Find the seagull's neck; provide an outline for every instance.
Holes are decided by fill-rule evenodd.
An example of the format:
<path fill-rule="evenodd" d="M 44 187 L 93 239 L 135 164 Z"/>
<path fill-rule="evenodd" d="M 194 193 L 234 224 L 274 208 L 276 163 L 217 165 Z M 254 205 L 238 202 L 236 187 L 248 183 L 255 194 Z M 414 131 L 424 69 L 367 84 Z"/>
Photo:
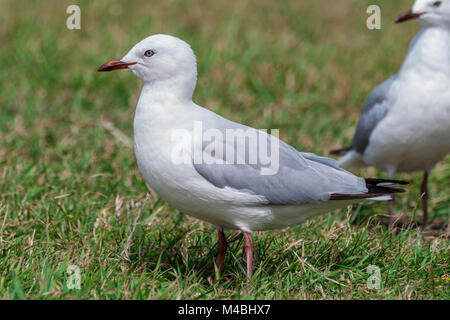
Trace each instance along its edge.
<path fill-rule="evenodd" d="M 141 96 L 143 95 L 144 98 L 150 100 L 164 102 L 179 102 L 183 103 L 190 102 L 192 99 L 193 92 L 195 88 L 196 83 L 196 79 L 191 77 L 184 77 L 180 76 L 178 77 L 172 78 L 164 80 L 150 81 L 145 81 L 143 87 Z"/>
<path fill-rule="evenodd" d="M 135 119 L 135 125 L 138 124 L 144 125 L 144 127 L 150 126 L 156 129 L 166 129 L 171 126 L 176 125 L 190 114 L 191 114 L 196 105 L 192 101 L 192 95 L 195 84 L 192 86 L 188 86 L 184 83 L 177 81 L 160 81 L 156 82 L 145 82 L 140 95 L 136 110 Z"/>
<path fill-rule="evenodd" d="M 192 103 L 192 97 L 195 86 L 195 80 L 190 79 L 176 78 L 172 79 L 158 81 L 144 82 L 144 85 L 142 89 L 138 104 L 138 108 L 144 109 L 149 112 L 156 113 L 162 112 L 167 113 L 173 111 L 173 109 L 184 105 L 188 105 Z"/>
<path fill-rule="evenodd" d="M 399 73 L 400 76 L 409 74 L 411 72 L 420 72 L 423 76 L 441 74 L 450 77 L 450 29 L 445 27 L 427 26 L 422 28 L 418 35 L 412 41 L 406 58 Z"/>

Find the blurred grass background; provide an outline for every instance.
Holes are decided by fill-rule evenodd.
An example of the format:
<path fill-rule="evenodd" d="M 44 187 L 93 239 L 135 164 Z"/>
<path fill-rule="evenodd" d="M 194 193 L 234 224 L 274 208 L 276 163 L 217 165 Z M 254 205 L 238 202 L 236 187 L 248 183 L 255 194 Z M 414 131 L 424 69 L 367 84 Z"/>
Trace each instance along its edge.
<path fill-rule="evenodd" d="M 192 219 L 173 209 L 148 190 L 138 171 L 128 139 L 132 139 L 132 121 L 141 83 L 130 73 L 98 74 L 95 69 L 104 62 L 121 57 L 137 42 L 151 34 L 164 33 L 175 35 L 191 44 L 198 58 L 199 81 L 194 96 L 195 102 L 235 121 L 259 128 L 280 128 L 280 137 L 300 150 L 326 155 L 331 149 L 349 144 L 364 103 L 373 87 L 397 71 L 406 53 L 409 42 L 420 28 L 417 21 L 397 26 L 392 22 L 398 14 L 412 5 L 411 0 L 272 1 L 268 0 L 212 1 L 55 1 L 0 0 L 0 59 L 3 63 L 0 76 L 0 298 L 100 299 L 227 298 L 349 299 L 382 298 L 394 299 L 450 298 L 449 282 L 444 279 L 450 272 L 449 241 L 439 236 L 423 242 L 418 231 L 411 227 L 393 236 L 379 223 L 387 211 L 385 204 L 373 203 L 319 217 L 301 226 L 283 231 L 256 233 L 257 263 L 256 280 L 250 286 L 245 281 L 240 241 L 232 242 L 222 281 L 214 282 L 215 229 L 208 224 Z M 432 217 L 449 220 L 450 161 L 448 157 L 434 169 L 430 182 Z M 410 192 L 398 198 L 396 212 L 421 217 L 419 190 L 421 173 L 396 176 L 411 181 Z M 382 30 L 366 29 L 367 6 L 378 3 L 382 11 Z M 370 263 L 381 267 L 383 284 L 381 290 L 367 290 L 367 267 Z M 82 283 L 81 290 L 68 290 L 66 268 L 70 263 L 81 267 Z M 66 9 L 72 3 L 81 7 L 81 30 L 68 30 Z M 362 175 L 385 177 L 373 168 L 354 171 Z"/>

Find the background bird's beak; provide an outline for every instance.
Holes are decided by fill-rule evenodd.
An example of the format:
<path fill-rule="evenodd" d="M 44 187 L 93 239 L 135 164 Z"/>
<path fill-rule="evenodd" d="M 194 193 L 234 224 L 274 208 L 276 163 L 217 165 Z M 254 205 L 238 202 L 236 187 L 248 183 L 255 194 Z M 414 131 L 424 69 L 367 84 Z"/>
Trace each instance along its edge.
<path fill-rule="evenodd" d="M 136 64 L 136 62 L 129 62 L 131 63 L 124 62 L 120 60 L 115 60 L 108 62 L 99 67 L 97 71 L 102 72 L 111 71 L 121 69 L 126 69 L 129 67 L 128 66 Z"/>
<path fill-rule="evenodd" d="M 409 10 L 403 13 L 396 18 L 395 23 L 399 23 L 404 22 L 410 20 L 419 18 L 423 13 L 414 13 L 413 14 L 412 9 Z"/>

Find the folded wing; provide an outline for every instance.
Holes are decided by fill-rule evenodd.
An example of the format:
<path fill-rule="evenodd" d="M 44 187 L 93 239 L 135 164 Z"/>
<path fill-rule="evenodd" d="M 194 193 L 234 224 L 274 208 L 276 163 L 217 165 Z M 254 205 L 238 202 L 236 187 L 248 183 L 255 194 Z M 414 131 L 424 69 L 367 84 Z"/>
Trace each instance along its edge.
<path fill-rule="evenodd" d="M 250 155 L 250 150 L 256 150 L 247 144 L 245 148 L 224 138 L 222 141 L 211 143 L 203 143 L 202 150 L 204 162 L 194 165 L 196 171 L 212 184 L 220 188 L 232 188 L 237 190 L 264 197 L 267 203 L 278 205 L 292 205 L 331 200 L 333 194 L 352 195 L 366 194 L 368 190 L 365 180 L 354 175 L 340 168 L 336 161 L 309 153 L 302 153 L 271 135 L 245 126 L 238 126 L 242 129 L 255 131 L 259 138 L 257 152 L 270 150 L 276 144 L 279 151 L 278 157 L 271 157 L 271 161 L 277 161 L 278 163 L 264 164 L 259 157 L 257 163 L 249 163 Z M 227 164 L 227 151 L 232 150 L 236 156 L 234 160 L 240 157 L 247 161 L 237 165 L 235 161 Z M 268 175 L 263 173 L 269 166 L 278 169 L 272 174 Z M 245 150 L 243 154 L 239 154 L 239 150 Z M 221 131 L 225 133 L 226 129 L 221 127 Z M 233 127 L 238 124 L 230 123 Z"/>

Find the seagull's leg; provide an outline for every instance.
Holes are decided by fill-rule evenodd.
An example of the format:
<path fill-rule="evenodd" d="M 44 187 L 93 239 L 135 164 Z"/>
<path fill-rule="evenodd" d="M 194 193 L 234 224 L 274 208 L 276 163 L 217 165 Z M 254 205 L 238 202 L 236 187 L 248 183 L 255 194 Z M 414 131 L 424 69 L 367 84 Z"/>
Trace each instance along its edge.
<path fill-rule="evenodd" d="M 244 247 L 246 255 L 247 267 L 247 275 L 250 279 L 253 275 L 253 253 L 254 243 L 252 238 L 249 232 L 247 232 L 243 231 L 244 239 Z"/>
<path fill-rule="evenodd" d="M 421 187 L 422 211 L 423 209 L 423 228 L 427 227 L 428 221 L 428 175 L 429 177 L 428 171 L 425 170 Z"/>
<path fill-rule="evenodd" d="M 228 247 L 227 241 L 223 229 L 221 228 L 222 229 L 218 229 L 218 246 L 217 265 L 218 272 L 219 276 L 221 274 L 223 270 L 223 266 L 227 249 Z"/>

